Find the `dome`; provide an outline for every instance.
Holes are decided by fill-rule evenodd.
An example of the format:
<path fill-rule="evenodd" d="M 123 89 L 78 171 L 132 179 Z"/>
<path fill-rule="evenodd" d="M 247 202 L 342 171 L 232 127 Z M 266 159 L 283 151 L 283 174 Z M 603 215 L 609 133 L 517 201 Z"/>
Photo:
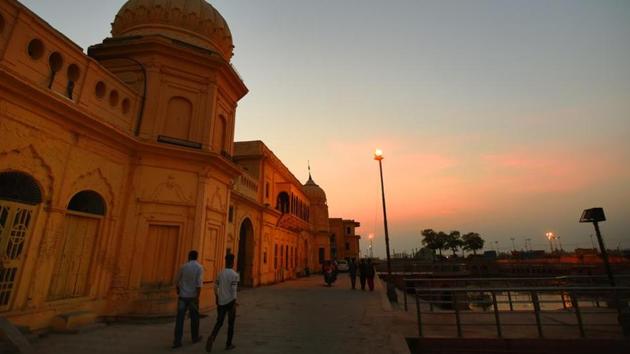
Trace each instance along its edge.
<path fill-rule="evenodd" d="M 309 178 L 307 182 L 303 186 L 303 192 L 307 195 L 311 202 L 311 204 L 326 204 L 326 195 L 323 189 L 316 184 L 309 173 Z"/>
<path fill-rule="evenodd" d="M 218 52 L 225 60 L 229 61 L 233 54 L 233 45 L 231 33 L 225 20 L 217 10 L 204 0 L 128 0 L 120 9 L 112 25 L 112 37 L 158 34 Z"/>

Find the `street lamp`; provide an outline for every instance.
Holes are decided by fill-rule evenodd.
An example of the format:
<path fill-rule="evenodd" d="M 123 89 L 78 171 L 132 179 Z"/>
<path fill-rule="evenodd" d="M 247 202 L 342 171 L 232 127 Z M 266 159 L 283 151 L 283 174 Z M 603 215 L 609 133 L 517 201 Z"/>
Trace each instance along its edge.
<path fill-rule="evenodd" d="M 592 222 L 594 226 L 600 250 L 604 264 L 611 286 L 615 287 L 615 282 L 612 271 L 609 261 L 607 251 L 604 244 L 599 227 L 598 222 L 606 220 L 603 208 L 593 208 L 584 210 L 579 221 L 581 223 Z"/>
<path fill-rule="evenodd" d="M 369 237 L 369 256 L 372 260 L 373 256 L 373 240 L 374 236 L 373 234 L 369 234 L 368 239 Z"/>
<path fill-rule="evenodd" d="M 548 232 L 544 235 L 548 238 L 550 247 L 550 254 L 552 254 L 554 250 L 553 249 L 553 245 L 552 241 L 554 237 L 554 234 L 552 232 Z"/>
<path fill-rule="evenodd" d="M 382 149 L 376 149 L 374 155 L 374 159 L 378 161 L 380 174 L 382 196 L 382 200 L 384 220 L 384 226 L 386 247 L 387 265 L 388 276 L 387 289 L 388 296 L 389 300 L 393 302 L 397 302 L 397 297 L 393 282 L 391 270 L 391 263 L 389 243 L 388 228 L 385 197 L 383 176 L 382 161 L 384 157 Z"/>

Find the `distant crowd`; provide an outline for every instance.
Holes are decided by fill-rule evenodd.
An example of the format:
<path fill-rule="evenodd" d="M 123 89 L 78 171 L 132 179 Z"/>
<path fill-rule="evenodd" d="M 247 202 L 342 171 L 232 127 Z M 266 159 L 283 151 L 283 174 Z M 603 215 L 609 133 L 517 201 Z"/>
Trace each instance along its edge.
<path fill-rule="evenodd" d="M 358 274 L 361 290 L 365 290 L 366 282 L 370 291 L 374 291 L 374 279 L 376 272 L 371 259 L 361 259 L 358 264 L 355 258 L 352 258 L 347 261 L 347 269 L 350 278 L 352 291 L 356 289 L 356 279 Z M 334 261 L 325 261 L 322 266 L 322 272 L 326 286 L 331 287 L 336 280 L 341 267 L 337 261 L 333 260 Z"/>

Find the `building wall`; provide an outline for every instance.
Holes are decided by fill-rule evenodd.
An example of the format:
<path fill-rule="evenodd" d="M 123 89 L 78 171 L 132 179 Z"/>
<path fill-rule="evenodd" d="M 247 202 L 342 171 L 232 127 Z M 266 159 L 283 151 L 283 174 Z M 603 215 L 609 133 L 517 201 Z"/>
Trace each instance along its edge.
<path fill-rule="evenodd" d="M 312 206 L 302 184 L 262 142 L 233 143 L 236 104 L 248 91 L 230 64 L 194 47 L 183 47 L 161 36 L 145 36 L 106 41 L 89 49 L 87 57 L 80 48 L 14 0 L 0 1 L 0 178 L 14 172 L 33 179 L 42 200 L 31 205 L 0 197 L 0 245 L 14 249 L 14 257 L 0 263 L 0 315 L 35 330 L 47 328 L 57 315 L 86 311 L 100 317 L 172 315 L 177 301 L 172 279 L 181 264 L 186 261 L 189 250 L 197 249 L 205 271 L 201 305 L 203 311 L 214 307 L 213 283 L 228 250 L 242 260 L 244 285 L 257 286 L 292 279 L 307 272 L 319 271 L 319 248 L 324 248 L 324 259 L 331 259 L 327 224 L 319 219 L 328 212 L 324 199 L 314 217 Z M 104 205 L 102 214 L 79 212 L 70 206 L 80 192 L 86 192 Z M 24 239 L 22 246 L 17 246 L 5 236 L 14 231 Z M 278 196 L 285 192 L 289 202 L 281 207 Z"/>
<path fill-rule="evenodd" d="M 245 285 L 257 286 L 292 279 L 306 272 L 306 268 L 312 268 L 308 253 L 313 244 L 312 226 L 308 220 L 309 200 L 301 190 L 301 184 L 280 161 L 262 142 L 236 142 L 234 159 L 243 169 L 243 176 L 236 183 L 231 202 L 236 220 L 229 233 L 235 235 L 241 236 L 242 219 L 247 218 L 261 220 L 253 235 L 254 243 L 252 259 L 240 260 L 246 267 Z M 249 242 L 241 243 L 236 236 L 233 242 L 234 254 L 241 256 L 248 254 L 239 250 L 239 246 L 251 246 Z M 279 204 L 280 193 L 286 193 L 288 203 L 285 207 Z"/>
<path fill-rule="evenodd" d="M 329 218 L 330 230 L 330 238 L 334 236 L 336 248 L 336 258 L 339 259 L 356 258 L 356 259 L 360 258 L 360 253 L 359 244 L 360 236 L 356 234 L 356 229 L 361 224 L 353 220 L 348 220 L 340 218 Z"/>
<path fill-rule="evenodd" d="M 213 283 L 216 273 L 222 266 L 226 248 L 226 223 L 232 180 L 241 173 L 225 156 L 231 153 L 236 101 L 247 91 L 232 70 L 204 67 L 202 71 L 197 63 L 175 62 L 166 43 L 152 49 L 151 64 L 146 64 L 148 83 L 144 100 L 135 87 L 124 82 L 126 71 L 109 72 L 108 67 L 82 53 L 81 49 L 14 0 L 0 2 L 0 175 L 17 172 L 33 179 L 42 196 L 42 201 L 33 206 L 7 199 L 0 200 L 0 214 L 15 215 L 26 209 L 31 217 L 18 223 L 0 216 L 3 245 L 17 250 L 14 259 L 2 261 L 0 269 L 0 314 L 19 324 L 35 329 L 47 328 L 56 315 L 88 310 L 100 317 L 163 315 L 174 313 L 176 297 L 172 279 L 190 249 L 198 249 L 205 273 L 201 305 L 205 310 L 214 306 Z M 69 202 L 81 191 L 93 191 L 105 204 L 105 215 L 93 215 L 70 210 Z M 157 139 L 161 133 L 202 144 L 199 149 L 162 143 Z M 8 227 L 24 236 L 23 246 L 16 248 L 5 238 Z M 130 48 L 113 46 L 99 49 L 104 60 Z M 185 131 L 168 121 L 173 115 L 190 123 Z M 207 74 L 206 84 L 190 76 L 190 72 Z M 226 117 L 224 126 L 217 130 L 217 118 Z M 136 52 L 139 63 L 144 59 L 140 52 Z M 191 50 L 190 57 L 202 55 Z M 139 135 L 134 134 L 136 126 L 140 127 Z M 144 46 L 152 45 L 146 37 Z"/>

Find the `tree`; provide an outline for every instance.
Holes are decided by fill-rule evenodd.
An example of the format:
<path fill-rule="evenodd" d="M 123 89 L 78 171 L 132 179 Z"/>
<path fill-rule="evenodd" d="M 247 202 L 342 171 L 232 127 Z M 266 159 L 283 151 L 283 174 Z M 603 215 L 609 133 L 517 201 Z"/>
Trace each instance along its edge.
<path fill-rule="evenodd" d="M 475 256 L 477 250 L 481 250 L 484 246 L 485 240 L 477 233 L 473 232 L 469 232 L 462 236 L 463 244 L 463 249 L 468 251 L 472 251 Z"/>
<path fill-rule="evenodd" d="M 442 256 L 442 250 L 444 250 L 448 249 L 447 244 L 448 239 L 448 235 L 444 232 L 441 231 L 437 233 L 436 240 L 440 256 Z"/>
<path fill-rule="evenodd" d="M 461 247 L 463 246 L 463 242 L 461 238 L 461 235 L 459 231 L 454 230 L 449 233 L 445 238 L 445 248 L 447 249 L 451 249 L 453 253 L 454 257 L 456 255 L 456 251 Z"/>
<path fill-rule="evenodd" d="M 438 250 L 440 255 L 442 250 L 444 247 L 445 238 L 440 234 L 444 234 L 442 232 L 438 233 L 431 229 L 426 229 L 421 231 L 422 238 L 422 244 L 428 248 L 434 250 Z"/>

